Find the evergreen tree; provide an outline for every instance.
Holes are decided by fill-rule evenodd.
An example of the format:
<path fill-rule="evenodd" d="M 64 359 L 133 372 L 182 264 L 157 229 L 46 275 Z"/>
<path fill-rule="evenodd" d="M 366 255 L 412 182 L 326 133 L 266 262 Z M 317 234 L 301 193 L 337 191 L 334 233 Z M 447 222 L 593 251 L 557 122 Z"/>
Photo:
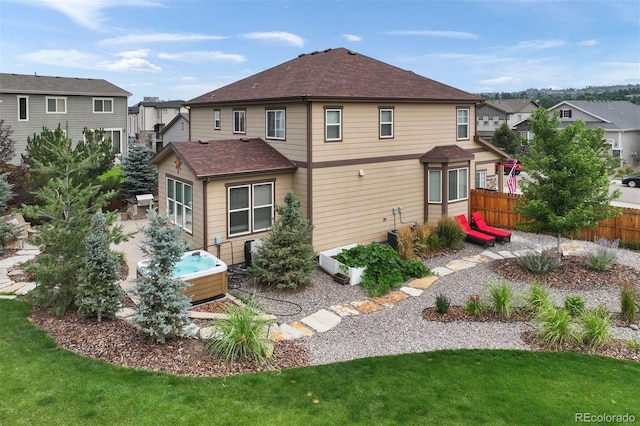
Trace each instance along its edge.
<path fill-rule="evenodd" d="M 10 137 L 14 132 L 10 125 L 5 125 L 3 119 L 0 119 L 0 165 L 4 165 L 10 161 L 13 157 L 15 152 L 15 141 Z"/>
<path fill-rule="evenodd" d="M 119 266 L 119 261 L 116 255 L 110 248 L 110 240 L 108 235 L 106 219 L 103 213 L 99 212 L 93 216 L 90 233 L 85 239 L 85 248 L 86 252 L 84 265 L 80 271 L 78 289 L 76 297 L 76 302 L 80 314 L 89 317 L 96 317 L 99 323 L 104 318 L 113 318 L 121 305 L 120 299 L 122 295 L 117 270 Z"/>
<path fill-rule="evenodd" d="M 151 194 L 155 193 L 157 184 L 157 168 L 150 163 L 151 151 L 146 145 L 135 145 L 130 148 L 128 158 L 123 161 L 123 167 L 124 181 L 121 188 L 122 193 L 125 198 L 133 198 L 137 195 L 146 194 Z"/>
<path fill-rule="evenodd" d="M 179 291 L 187 288 L 188 284 L 183 280 L 173 276 L 173 269 L 187 248 L 187 244 L 181 238 L 182 233 L 181 229 L 171 224 L 168 215 L 157 213 L 154 209 L 150 209 L 148 214 L 149 224 L 142 229 L 145 237 L 142 241 L 141 250 L 149 258 L 149 263 L 145 270 L 143 277 L 137 279 L 135 288 L 140 300 L 138 311 L 134 321 L 158 343 L 164 343 L 166 339 L 179 335 L 190 322 L 188 310 L 190 306 L 190 299 Z"/>
<path fill-rule="evenodd" d="M 527 162 L 528 179 L 523 179 L 521 186 L 524 196 L 515 207 L 515 211 L 525 218 L 527 222 L 520 224 L 523 229 L 534 232 L 547 232 L 557 235 L 557 245 L 558 261 L 561 261 L 560 240 L 561 236 L 572 236 L 581 230 L 595 229 L 600 221 L 620 214 L 620 209 L 610 206 L 610 202 L 621 195 L 619 189 L 609 194 L 609 176 L 614 170 L 615 159 L 608 153 L 608 145 L 604 139 L 604 130 L 596 128 L 586 128 L 584 122 L 579 120 L 563 129 L 558 129 L 559 123 L 557 111 L 551 118 L 547 109 L 539 108 L 529 118 L 534 137 L 529 146 L 531 155 Z"/>
<path fill-rule="evenodd" d="M 514 155 L 520 143 L 518 135 L 515 131 L 511 130 L 506 123 L 502 123 L 502 124 L 499 128 L 495 130 L 493 137 L 491 139 L 491 143 L 496 146 L 502 149 L 510 155 Z"/>
<path fill-rule="evenodd" d="M 289 190 L 284 199 L 284 205 L 276 206 L 277 219 L 272 228 L 269 236 L 265 238 L 262 244 L 252 258 L 252 263 L 248 270 L 249 277 L 257 284 L 282 288 L 296 288 L 301 285 L 308 284 L 311 280 L 313 271 L 316 269 L 315 254 L 311 241 L 313 226 L 303 217 L 299 210 L 301 204 L 293 192 Z"/>
<path fill-rule="evenodd" d="M 7 203 L 13 196 L 12 190 L 13 186 L 12 184 L 8 183 L 6 174 L 0 174 L 0 212 L 3 216 L 0 220 L 0 254 L 5 251 L 5 245 L 10 242 L 18 240 L 19 235 L 19 231 L 14 224 L 11 223 L 13 216 L 5 214 L 7 209 Z"/>

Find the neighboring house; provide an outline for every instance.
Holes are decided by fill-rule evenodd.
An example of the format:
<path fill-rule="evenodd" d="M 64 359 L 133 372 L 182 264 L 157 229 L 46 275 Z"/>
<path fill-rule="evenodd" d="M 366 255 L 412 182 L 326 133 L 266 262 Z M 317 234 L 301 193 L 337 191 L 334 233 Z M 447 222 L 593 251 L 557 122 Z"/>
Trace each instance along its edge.
<path fill-rule="evenodd" d="M 477 130 L 478 136 L 490 139 L 494 134 L 496 129 L 505 123 L 511 128 L 517 123 L 528 118 L 535 109 L 539 108 L 539 104 L 533 100 L 527 99 L 506 99 L 504 100 L 484 100 L 477 108 Z"/>
<path fill-rule="evenodd" d="M 306 54 L 186 102 L 190 112 L 190 141 L 171 143 L 151 159 L 159 167 L 159 210 L 168 212 L 194 248 L 205 247 L 218 251 L 224 262 L 241 263 L 246 242 L 266 237 L 272 223 L 276 203 L 281 203 L 287 190 L 293 190 L 301 201 L 303 214 L 314 225 L 313 246 L 318 251 L 354 243 L 366 244 L 387 239 L 388 231 L 410 223 L 437 222 L 441 217 L 469 213 L 469 188 L 486 187 L 489 180 L 503 180 L 494 173 L 494 163 L 509 156 L 475 134 L 476 105 L 481 101 L 479 97 L 343 48 Z"/>
<path fill-rule="evenodd" d="M 145 97 L 143 101 L 133 106 L 128 108 L 128 135 L 131 140 L 134 140 L 138 143 L 144 143 L 154 151 L 159 151 L 162 147 L 162 131 L 164 127 L 181 114 L 188 115 L 188 111 L 184 106 L 184 100 L 161 101 L 158 97 Z"/>
<path fill-rule="evenodd" d="M 185 141 L 189 139 L 189 118 L 188 114 L 182 114 L 182 113 L 178 115 L 162 129 L 161 134 L 161 138 L 163 147 L 171 142 L 178 141 Z"/>
<path fill-rule="evenodd" d="M 103 79 L 74 78 L 0 73 L 0 116 L 14 131 L 11 137 L 15 142 L 15 156 L 10 163 L 19 164 L 26 147 L 28 138 L 41 133 L 43 128 L 54 129 L 59 126 L 74 143 L 83 139 L 82 129 L 104 129 L 107 135 L 112 139 L 115 153 L 126 153 L 128 147 L 125 135 L 127 123 L 127 98 L 132 94 Z"/>

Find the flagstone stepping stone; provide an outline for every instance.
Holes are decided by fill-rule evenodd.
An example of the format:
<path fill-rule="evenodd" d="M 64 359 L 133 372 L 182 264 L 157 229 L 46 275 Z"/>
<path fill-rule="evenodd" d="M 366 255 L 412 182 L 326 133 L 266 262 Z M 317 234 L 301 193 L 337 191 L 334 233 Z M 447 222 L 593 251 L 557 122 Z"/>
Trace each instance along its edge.
<path fill-rule="evenodd" d="M 417 279 L 416 279 L 406 284 L 410 287 L 419 289 L 423 289 L 423 290 L 428 288 L 440 277 L 436 276 L 429 276 Z"/>
<path fill-rule="evenodd" d="M 500 260 L 504 258 L 503 256 L 498 253 L 495 253 L 491 251 L 487 250 L 480 253 L 480 256 L 484 256 L 484 257 L 489 259 L 489 261 L 498 260 Z"/>
<path fill-rule="evenodd" d="M 24 295 L 28 294 L 31 290 L 35 289 L 37 285 L 36 283 L 30 283 L 32 282 L 28 283 L 23 283 L 24 285 L 19 289 L 14 292 L 17 295 Z"/>
<path fill-rule="evenodd" d="M 477 263 L 487 262 L 491 260 L 491 258 L 481 255 L 483 254 L 479 254 L 477 255 L 466 256 L 461 260 Z"/>
<path fill-rule="evenodd" d="M 21 255 L 19 256 L 15 256 L 4 259 L 0 261 L 0 269 L 9 269 L 18 265 L 22 263 L 26 262 L 35 258 L 35 255 Z"/>
<path fill-rule="evenodd" d="M 5 299 L 12 300 L 17 298 L 17 296 L 15 295 L 0 295 L 0 299 Z"/>
<path fill-rule="evenodd" d="M 8 278 L 0 278 L 0 289 L 2 289 L 10 286 L 14 284 L 14 282 L 12 279 Z"/>
<path fill-rule="evenodd" d="M 515 258 L 516 256 L 512 253 L 509 251 L 499 251 L 498 254 L 499 254 L 505 259 Z"/>
<path fill-rule="evenodd" d="M 20 289 L 28 283 L 25 282 L 18 282 L 20 283 L 16 283 L 0 288 L 0 292 L 5 293 L 13 293 L 18 290 Z"/>
<path fill-rule="evenodd" d="M 37 249 L 22 249 L 17 251 L 16 254 L 16 255 L 20 256 L 25 255 L 32 256 L 36 256 L 40 254 L 41 253 L 39 249 L 35 248 Z"/>
<path fill-rule="evenodd" d="M 381 311 L 384 307 L 372 301 L 354 301 L 350 303 L 356 308 L 356 309 L 362 313 L 367 314 L 374 312 Z"/>
<path fill-rule="evenodd" d="M 209 339 L 220 336 L 222 334 L 218 328 L 213 326 L 209 326 L 211 327 L 204 327 L 200 328 L 198 333 L 200 338 L 203 339 Z"/>
<path fill-rule="evenodd" d="M 301 338 L 307 336 L 306 333 L 288 324 L 282 324 L 271 329 L 270 337 L 274 340 L 280 341 L 285 340 L 293 340 Z"/>
<path fill-rule="evenodd" d="M 372 298 L 373 301 L 378 304 L 385 307 L 392 307 L 393 305 L 393 301 L 387 297 L 383 296 L 379 296 L 381 297 L 376 297 Z"/>
<path fill-rule="evenodd" d="M 416 297 L 420 296 L 424 291 L 424 290 L 419 289 L 405 286 L 400 288 L 401 291 L 406 293 L 411 296 Z"/>
<path fill-rule="evenodd" d="M 331 312 L 326 309 L 322 309 L 317 312 L 300 320 L 301 322 L 310 327 L 316 331 L 320 333 L 325 332 L 331 329 L 337 325 L 341 321 L 341 317 Z"/>
<path fill-rule="evenodd" d="M 477 266 L 477 263 L 475 262 L 470 261 L 466 260 L 455 260 L 448 262 L 446 265 L 447 268 L 455 272 L 473 267 Z"/>
<path fill-rule="evenodd" d="M 448 268 L 439 266 L 441 267 L 438 267 L 431 269 L 432 273 L 433 273 L 439 276 L 439 277 L 443 277 L 450 274 L 454 272 L 454 271 Z"/>
<path fill-rule="evenodd" d="M 394 302 L 398 302 L 407 298 L 408 296 L 406 293 L 399 290 L 395 290 L 385 295 L 386 298 Z"/>
<path fill-rule="evenodd" d="M 312 336 L 314 333 L 314 331 L 301 322 L 300 321 L 296 321 L 291 324 L 291 328 L 292 327 L 299 331 L 305 336 Z"/>
<path fill-rule="evenodd" d="M 342 317 L 346 317 L 359 315 L 361 311 L 359 311 L 349 304 L 337 304 L 339 305 L 334 305 L 329 307 L 329 309 L 337 314 Z"/>

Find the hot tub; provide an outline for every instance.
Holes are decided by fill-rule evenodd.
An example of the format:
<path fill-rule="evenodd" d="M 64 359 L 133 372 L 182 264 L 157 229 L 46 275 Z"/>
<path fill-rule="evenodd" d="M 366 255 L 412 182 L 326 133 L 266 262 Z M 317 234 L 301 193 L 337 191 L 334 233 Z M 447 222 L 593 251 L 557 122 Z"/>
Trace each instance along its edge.
<path fill-rule="evenodd" d="M 219 259 L 206 251 L 202 250 L 196 250 L 183 253 L 181 260 L 174 266 L 174 276 L 178 277 L 186 281 L 190 286 L 181 292 L 191 299 L 192 303 L 200 303 L 204 301 L 211 300 L 224 296 L 227 291 L 227 265 Z M 137 265 L 137 276 L 140 277 L 144 276 L 145 271 L 150 262 L 149 258 L 141 261 Z"/>

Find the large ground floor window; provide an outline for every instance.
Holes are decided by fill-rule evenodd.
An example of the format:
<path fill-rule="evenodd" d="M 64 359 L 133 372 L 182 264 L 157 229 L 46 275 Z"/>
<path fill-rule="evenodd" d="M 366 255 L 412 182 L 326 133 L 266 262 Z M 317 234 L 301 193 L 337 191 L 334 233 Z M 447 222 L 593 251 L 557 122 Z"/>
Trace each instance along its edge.
<path fill-rule="evenodd" d="M 265 182 L 261 183 L 246 184 L 228 187 L 228 232 L 229 236 L 234 236 L 267 230 L 271 227 L 272 223 L 274 204 L 274 186 L 273 182 Z"/>
<path fill-rule="evenodd" d="M 460 168 L 458 169 L 452 169 L 448 171 L 448 201 L 458 201 L 468 199 L 468 168 Z"/>
<path fill-rule="evenodd" d="M 193 194 L 192 185 L 181 181 L 170 178 L 167 178 L 167 214 L 172 221 L 178 226 L 188 232 L 192 232 L 193 215 L 192 212 L 192 198 Z"/>

